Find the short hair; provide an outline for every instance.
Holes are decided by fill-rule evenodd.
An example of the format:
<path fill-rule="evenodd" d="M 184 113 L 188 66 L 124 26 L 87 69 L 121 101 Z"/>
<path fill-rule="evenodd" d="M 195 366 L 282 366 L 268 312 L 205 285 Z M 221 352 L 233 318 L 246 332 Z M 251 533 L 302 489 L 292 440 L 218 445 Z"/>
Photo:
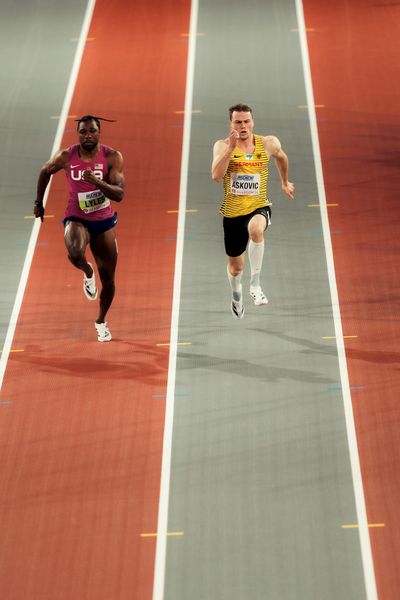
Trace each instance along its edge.
<path fill-rule="evenodd" d="M 95 121 L 95 122 L 98 127 L 99 132 L 101 128 L 100 121 L 114 122 L 116 121 L 92 115 L 88 114 L 90 115 L 85 115 L 76 120 L 78 124 L 77 125 L 77 131 L 79 131 L 80 124 L 83 122 L 84 123 L 91 121 Z"/>
<path fill-rule="evenodd" d="M 229 117 L 231 121 L 232 119 L 233 112 L 250 112 L 252 116 L 253 112 L 252 107 L 246 104 L 241 103 L 237 103 L 239 104 L 234 105 L 229 108 Z"/>

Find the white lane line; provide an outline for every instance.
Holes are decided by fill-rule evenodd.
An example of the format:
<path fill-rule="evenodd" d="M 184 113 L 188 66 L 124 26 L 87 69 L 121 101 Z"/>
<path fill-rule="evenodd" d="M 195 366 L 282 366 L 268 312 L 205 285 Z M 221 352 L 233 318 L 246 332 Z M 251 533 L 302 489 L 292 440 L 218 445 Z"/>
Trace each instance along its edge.
<path fill-rule="evenodd" d="M 20 311 L 28 277 L 39 232 L 40 224 L 40 219 L 36 219 L 33 226 L 17 292 L 3 348 L 0 359 L 0 389 L 1 389 L 8 359 Z M 51 153 L 52 156 L 60 147 L 65 126 L 77 78 L 79 71 L 86 40 L 92 17 L 96 0 L 88 0 L 88 2 L 76 51 L 59 121 Z M 44 199 L 44 206 L 46 203 L 51 183 L 50 181 Z"/>
<path fill-rule="evenodd" d="M 326 202 L 325 190 L 322 167 L 311 75 L 302 0 L 295 0 L 301 48 L 309 118 L 321 215 L 331 299 L 332 304 L 340 373 L 351 467 L 356 508 L 362 559 L 367 600 L 378 600 L 377 592 L 364 494 L 355 427 L 345 352 L 338 294 L 337 289 L 332 247 Z"/>
<path fill-rule="evenodd" d="M 168 518 L 169 496 L 171 461 L 174 407 L 176 367 L 180 301 L 185 219 L 186 212 L 187 190 L 193 95 L 194 71 L 196 45 L 196 37 L 198 13 L 198 0 L 191 0 L 190 28 L 188 46 L 188 54 L 182 151 L 178 222 L 177 227 L 177 238 L 175 263 L 170 342 L 168 376 L 163 444 L 157 535 L 153 595 L 153 600 L 163 600 L 164 592 Z"/>

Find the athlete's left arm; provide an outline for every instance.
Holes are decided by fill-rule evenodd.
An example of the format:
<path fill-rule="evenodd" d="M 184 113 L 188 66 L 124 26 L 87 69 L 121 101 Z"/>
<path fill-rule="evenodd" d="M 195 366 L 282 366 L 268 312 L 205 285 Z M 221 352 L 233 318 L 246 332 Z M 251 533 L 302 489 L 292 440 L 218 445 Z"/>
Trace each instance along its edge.
<path fill-rule="evenodd" d="M 108 183 L 94 176 L 93 172 L 89 169 L 85 170 L 82 176 L 84 180 L 97 186 L 104 194 L 109 199 L 117 202 L 121 202 L 124 196 L 125 180 L 123 170 L 123 158 L 121 153 L 117 151 L 112 151 L 108 156 L 108 164 L 109 168 L 108 177 Z"/>
<path fill-rule="evenodd" d="M 288 169 L 289 163 L 288 158 L 282 148 L 279 140 L 274 136 L 266 136 L 264 139 L 264 145 L 267 153 L 274 158 L 276 166 L 280 176 L 282 185 L 282 189 L 292 200 L 294 197 L 294 184 L 288 181 Z"/>

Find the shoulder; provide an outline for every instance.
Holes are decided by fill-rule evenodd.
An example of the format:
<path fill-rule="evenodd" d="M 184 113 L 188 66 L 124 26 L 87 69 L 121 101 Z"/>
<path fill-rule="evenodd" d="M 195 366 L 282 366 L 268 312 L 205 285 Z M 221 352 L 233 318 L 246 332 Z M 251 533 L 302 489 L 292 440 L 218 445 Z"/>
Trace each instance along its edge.
<path fill-rule="evenodd" d="M 121 152 L 112 148 L 107 146 L 103 146 L 107 159 L 109 166 L 113 168 L 122 169 L 123 165 L 123 157 Z"/>
<path fill-rule="evenodd" d="M 273 156 L 277 155 L 280 152 L 281 148 L 281 144 L 279 140 L 276 136 L 272 135 L 268 135 L 266 136 L 261 136 L 263 141 L 266 152 L 270 155 Z"/>
<path fill-rule="evenodd" d="M 216 141 L 213 146 L 214 154 L 217 154 L 222 151 L 225 151 L 228 145 L 228 138 L 224 138 L 226 139 L 221 139 Z"/>

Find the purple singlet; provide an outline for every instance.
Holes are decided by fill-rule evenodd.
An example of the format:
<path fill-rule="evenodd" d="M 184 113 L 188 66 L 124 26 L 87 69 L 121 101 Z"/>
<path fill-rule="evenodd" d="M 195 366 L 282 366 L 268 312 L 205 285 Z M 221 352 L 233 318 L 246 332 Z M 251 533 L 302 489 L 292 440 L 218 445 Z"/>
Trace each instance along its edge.
<path fill-rule="evenodd" d="M 107 146 L 101 144 L 97 155 L 93 158 L 91 162 L 84 162 L 79 155 L 79 144 L 68 147 L 69 155 L 66 173 L 68 183 L 69 197 L 65 213 L 66 217 L 76 217 L 91 221 L 103 220 L 113 216 L 114 212 L 109 199 L 105 197 L 104 193 L 97 188 L 95 184 L 85 182 L 82 178 L 83 171 L 90 168 L 98 179 L 108 181 L 108 164 L 107 157 L 112 149 Z"/>

